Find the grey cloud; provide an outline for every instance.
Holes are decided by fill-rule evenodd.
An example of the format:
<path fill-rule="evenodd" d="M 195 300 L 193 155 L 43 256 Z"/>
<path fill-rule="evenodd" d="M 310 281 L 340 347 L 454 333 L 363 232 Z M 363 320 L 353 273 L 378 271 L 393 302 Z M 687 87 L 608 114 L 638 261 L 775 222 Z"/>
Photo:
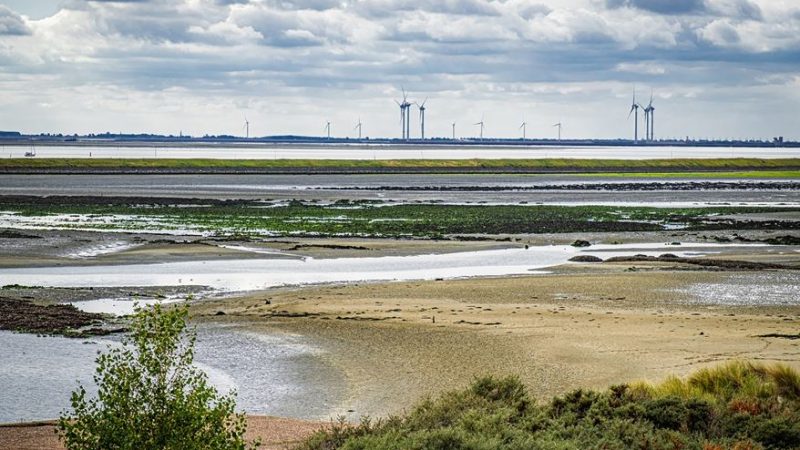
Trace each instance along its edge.
<path fill-rule="evenodd" d="M 739 19 L 758 20 L 763 20 L 762 12 L 759 6 L 748 0 L 725 0 L 721 1 L 709 1 L 709 12 L 722 16 L 725 16 Z"/>
<path fill-rule="evenodd" d="M 686 15 L 690 14 L 697 15 L 720 16 L 739 19 L 762 20 L 763 16 L 760 7 L 749 0 L 606 0 L 606 7 L 613 9 L 626 7 L 639 9 L 659 14 L 670 15 Z"/>
<path fill-rule="evenodd" d="M 706 11 L 705 0 L 606 0 L 606 4 L 609 8 L 632 7 L 661 14 L 685 14 Z"/>
<path fill-rule="evenodd" d="M 31 31 L 20 16 L 3 5 L 0 5 L 0 35 L 27 35 L 31 34 Z"/>
<path fill-rule="evenodd" d="M 497 7 L 492 3 L 479 0 L 364 0 L 350 6 L 352 10 L 369 17 L 392 17 L 399 13 L 415 11 L 433 13 L 459 15 L 493 16 L 500 15 Z"/>
<path fill-rule="evenodd" d="M 190 86 L 195 89 L 237 89 L 243 81 L 241 73 L 258 73 L 262 82 L 296 86 L 345 86 L 355 89 L 372 84 L 399 83 L 406 79 L 418 79 L 421 85 L 460 76 L 476 76 L 499 83 L 634 81 L 646 76 L 648 80 L 679 80 L 699 85 L 743 83 L 752 72 L 733 70 L 753 63 L 756 56 L 738 49 L 735 43 L 745 38 L 726 22 L 710 27 L 702 37 L 696 30 L 710 24 L 717 13 L 706 12 L 704 17 L 696 8 L 709 6 L 698 1 L 677 0 L 668 14 L 693 10 L 692 18 L 670 17 L 665 20 L 683 24 L 678 31 L 673 31 L 677 45 L 666 48 L 617 41 L 617 34 L 613 33 L 614 15 L 624 12 L 601 10 L 557 23 L 569 31 L 569 38 L 559 42 L 538 42 L 510 34 L 472 40 L 432 36 L 412 27 L 401 33 L 395 25 L 404 18 L 436 17 L 443 23 L 471 22 L 503 31 L 526 25 L 525 16 L 565 15 L 546 6 L 521 2 L 498 11 L 496 4 L 472 1 L 412 1 L 365 0 L 331 8 L 328 0 L 265 2 L 229 8 L 233 0 L 217 0 L 204 3 L 213 6 L 195 12 L 176 9 L 177 1 L 155 0 L 149 5 L 129 5 L 124 8 L 108 8 L 96 2 L 90 9 L 96 14 L 99 33 L 146 42 L 129 48 L 110 48 L 95 56 L 92 67 L 75 66 L 74 79 L 90 76 L 141 89 L 157 89 L 173 86 Z M 797 52 L 772 52 L 759 55 L 762 74 L 779 74 L 796 71 Z M 650 62 L 677 68 L 662 76 L 616 71 L 620 63 L 632 64 Z M 381 28 L 379 37 L 363 44 L 350 39 L 351 30 L 368 23 Z M 654 0 L 609 0 L 620 5 L 653 10 Z M 710 3 L 727 5 L 727 11 L 747 11 L 746 2 L 730 0 L 706 0 Z M 721 62 L 740 78 L 720 79 L 714 68 Z M 227 38 L 238 30 L 250 30 L 247 39 L 237 40 Z M 381 8 L 385 16 L 369 16 L 361 7 Z M 188 42 L 194 46 L 166 46 L 164 42 Z M 482 13 L 466 14 L 472 8 L 481 9 Z M 232 52 L 223 47 L 243 45 Z M 412 4 L 420 5 L 420 10 L 411 10 Z M 485 36 L 471 28 L 472 35 Z M 59 65 L 61 72 L 73 70 Z"/>
<path fill-rule="evenodd" d="M 271 0 L 267 2 L 271 7 L 287 10 L 298 10 L 307 9 L 321 11 L 336 8 L 341 6 L 341 2 L 337 0 Z"/>
<path fill-rule="evenodd" d="M 528 20 L 534 17 L 541 15 L 546 15 L 552 12 L 552 8 L 542 4 L 526 4 L 518 9 L 517 13 L 524 19 Z"/>

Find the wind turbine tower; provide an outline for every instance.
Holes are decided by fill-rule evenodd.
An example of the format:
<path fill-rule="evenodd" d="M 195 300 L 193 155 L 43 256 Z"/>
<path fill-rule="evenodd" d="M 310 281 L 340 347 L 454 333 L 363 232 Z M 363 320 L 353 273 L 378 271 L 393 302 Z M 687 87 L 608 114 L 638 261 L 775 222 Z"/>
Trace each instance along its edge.
<path fill-rule="evenodd" d="M 405 102 L 401 103 L 396 100 L 395 99 L 395 103 L 400 107 L 400 113 L 401 135 L 401 139 L 405 139 L 406 138 L 405 133 L 405 105 L 404 107 Z"/>
<path fill-rule="evenodd" d="M 455 140 L 456 138 L 456 122 L 452 122 L 452 139 Z"/>
<path fill-rule="evenodd" d="M 519 128 L 520 129 L 522 129 L 523 133 L 522 139 L 525 140 L 526 140 L 526 129 L 527 123 L 523 117 L 523 121 Z"/>
<path fill-rule="evenodd" d="M 484 116 L 482 116 L 482 118 L 480 122 L 473 124 L 477 126 L 478 124 L 480 127 L 480 139 L 483 140 L 484 126 Z"/>
<path fill-rule="evenodd" d="M 404 90 L 404 97 L 405 117 L 404 121 L 405 125 L 405 139 L 410 139 L 410 117 L 411 103 L 407 101 L 406 94 Z"/>
<path fill-rule="evenodd" d="M 640 106 L 636 102 L 636 92 L 634 87 L 633 98 L 631 108 L 629 112 L 628 119 L 630 118 L 631 114 L 635 113 L 634 139 L 634 143 L 638 143 L 638 111 Z"/>
<path fill-rule="evenodd" d="M 425 105 L 427 101 L 427 96 L 426 99 L 420 104 L 416 103 L 419 109 L 420 114 L 421 134 L 421 139 L 424 140 L 425 138 L 425 109 L 426 111 Z"/>
<path fill-rule="evenodd" d="M 651 90 L 651 95 L 649 103 L 644 109 L 646 122 L 646 135 L 647 135 L 646 139 L 652 141 L 654 140 L 654 124 L 655 108 L 653 105 L 653 94 Z"/>
<path fill-rule="evenodd" d="M 331 122 L 327 120 L 325 128 L 327 133 L 327 139 L 331 139 L 330 138 Z"/>
<path fill-rule="evenodd" d="M 395 99 L 395 103 L 399 106 L 400 110 L 400 114 L 401 134 L 403 140 L 409 139 L 410 133 L 410 116 L 409 112 L 411 104 L 407 101 L 407 94 L 402 86 L 401 88 L 403 95 L 402 103 L 396 100 Z"/>
<path fill-rule="evenodd" d="M 562 128 L 562 123 L 560 122 L 557 123 L 552 126 L 558 128 L 558 139 L 560 142 L 561 138 Z"/>
<path fill-rule="evenodd" d="M 361 140 L 362 138 L 362 123 L 360 119 L 359 117 L 357 125 L 354 127 L 354 131 L 356 128 L 358 131 L 358 139 Z"/>
<path fill-rule="evenodd" d="M 249 138 L 249 122 L 246 116 L 245 119 L 245 123 L 244 127 L 246 134 L 246 138 Z"/>

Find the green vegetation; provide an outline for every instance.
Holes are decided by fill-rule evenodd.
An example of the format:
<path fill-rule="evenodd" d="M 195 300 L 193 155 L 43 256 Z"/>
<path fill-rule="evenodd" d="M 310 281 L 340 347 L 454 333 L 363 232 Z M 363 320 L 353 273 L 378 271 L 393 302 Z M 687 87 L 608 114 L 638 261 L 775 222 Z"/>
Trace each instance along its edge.
<path fill-rule="evenodd" d="M 729 207 L 673 208 L 589 206 L 509 205 L 382 204 L 378 203 L 341 201 L 326 205 L 298 202 L 272 204 L 260 202 L 203 200 L 204 205 L 157 203 L 152 199 L 138 201 L 93 199 L 99 203 L 70 203 L 66 200 L 57 204 L 15 199 L 10 203 L 0 203 L 1 208 L 30 218 L 30 224 L 35 225 L 38 219 L 49 227 L 68 229 L 123 230 L 187 230 L 225 236 L 295 235 L 338 236 L 342 235 L 440 238 L 448 235 L 630 231 L 653 231 L 663 229 L 665 225 L 680 226 L 697 230 L 727 228 L 747 229 L 754 227 L 761 229 L 797 227 L 796 223 L 788 221 L 762 222 L 737 221 L 725 216 L 736 214 L 794 211 L 789 208 L 751 208 Z"/>
<path fill-rule="evenodd" d="M 714 369 L 701 370 L 685 380 L 673 379 L 656 386 L 642 384 L 615 386 L 603 392 L 578 390 L 539 406 L 528 396 L 523 385 L 515 378 L 498 379 L 490 377 L 476 380 L 468 390 L 448 393 L 437 399 L 424 401 L 404 417 L 394 417 L 374 422 L 364 419 L 360 425 L 349 425 L 342 422 L 309 438 L 301 448 L 308 449 L 599 449 L 693 449 L 711 450 L 792 449 L 800 448 L 800 374 L 782 365 L 768 366 L 739 362 L 734 362 Z"/>
<path fill-rule="evenodd" d="M 68 450 L 111 449 L 128 450 L 199 449 L 237 449 L 255 448 L 258 442 L 248 443 L 243 439 L 246 424 L 244 415 L 234 413 L 235 403 L 233 396 L 220 396 L 207 382 L 205 374 L 192 366 L 195 337 L 193 333 L 186 333 L 187 306 L 165 310 L 157 305 L 138 310 L 131 326 L 132 335 L 123 345 L 98 356 L 96 373 L 94 379 L 99 388 L 97 398 L 87 398 L 87 392 L 82 386 L 72 394 L 71 403 L 74 413 L 62 415 L 58 422 L 58 430 Z"/>
<path fill-rule="evenodd" d="M 753 170 L 751 171 L 711 171 L 701 172 L 697 171 L 679 172 L 627 172 L 589 173 L 575 174 L 579 176 L 586 176 L 610 178 L 691 178 L 718 179 L 800 179 L 800 170 Z"/>
<path fill-rule="evenodd" d="M 0 159 L 0 171 L 32 171 L 43 170 L 94 171 L 101 170 L 134 171 L 165 170 L 210 172 L 219 171 L 319 171 L 357 171 L 361 172 L 410 171 L 424 170 L 429 171 L 521 171 L 554 173 L 563 172 L 652 172 L 765 171 L 800 171 L 800 160 L 791 158 L 781 159 L 734 158 L 716 159 L 664 159 L 642 160 L 590 159 L 523 159 L 409 160 L 278 160 L 159 159 L 29 158 Z M 263 151 L 269 156 L 270 148 Z M 375 152 L 380 155 L 380 148 Z"/>

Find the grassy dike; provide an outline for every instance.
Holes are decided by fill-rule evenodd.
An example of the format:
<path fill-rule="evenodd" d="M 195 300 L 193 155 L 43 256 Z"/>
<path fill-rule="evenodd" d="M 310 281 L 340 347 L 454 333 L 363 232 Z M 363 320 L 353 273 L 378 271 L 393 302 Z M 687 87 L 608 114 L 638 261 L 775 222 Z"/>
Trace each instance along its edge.
<path fill-rule="evenodd" d="M 418 172 L 447 173 L 626 173 L 636 174 L 661 173 L 715 173 L 738 177 L 744 173 L 748 176 L 783 177 L 800 178 L 800 159 L 764 159 L 742 158 L 720 159 L 664 159 L 642 160 L 588 159 L 494 159 L 438 160 L 420 159 L 398 160 L 301 160 L 169 159 L 12 158 L 0 160 L 0 173 L 396 173 L 414 173 Z"/>
<path fill-rule="evenodd" d="M 516 378 L 479 378 L 467 389 L 424 401 L 406 415 L 375 421 L 364 420 L 358 425 L 341 424 L 315 434 L 300 447 L 304 449 L 515 449 L 687 449 L 719 450 L 792 449 L 800 448 L 800 374 L 785 366 L 733 362 L 718 367 L 700 370 L 686 379 L 671 378 L 657 385 L 641 383 L 614 386 L 603 392 L 577 390 L 539 405 L 527 394 L 525 386 Z"/>

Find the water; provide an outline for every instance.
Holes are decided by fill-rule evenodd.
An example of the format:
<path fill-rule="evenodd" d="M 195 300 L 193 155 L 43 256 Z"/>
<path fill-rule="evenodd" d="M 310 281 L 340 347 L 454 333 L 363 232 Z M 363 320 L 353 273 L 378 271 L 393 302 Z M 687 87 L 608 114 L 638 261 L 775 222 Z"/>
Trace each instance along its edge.
<path fill-rule="evenodd" d="M 733 276 L 727 276 L 724 280 L 710 283 L 697 283 L 676 291 L 688 294 L 692 297 L 687 303 L 701 305 L 730 306 L 748 307 L 759 306 L 793 306 L 800 305 L 800 274 L 789 272 L 761 272 L 757 273 L 737 274 Z"/>
<path fill-rule="evenodd" d="M 311 419 L 329 419 L 344 399 L 346 387 L 342 374 L 324 361 L 324 351 L 305 337 L 287 334 L 257 334 L 226 326 L 204 325 L 198 329 L 195 360 L 198 367 L 207 373 L 210 382 L 223 393 L 235 389 L 237 393 L 237 407 L 249 413 Z M 92 380 L 97 352 L 120 344 L 114 340 L 104 339 L 79 340 L 56 337 L 43 337 L 0 330 L 0 423 L 48 419 L 56 418 L 69 404 L 70 393 L 81 383 L 91 396 L 97 393 Z"/>
<path fill-rule="evenodd" d="M 277 175 L 235 175 L 215 174 L 193 175 L 141 175 L 3 175 L 0 179 L 0 194 L 50 196 L 65 195 L 88 196 L 153 197 L 264 199 L 291 199 L 332 201 L 341 199 L 416 202 L 427 202 L 516 204 L 520 203 L 619 204 L 626 202 L 657 205 L 678 202 L 685 204 L 720 203 L 724 202 L 739 203 L 743 202 L 772 204 L 800 202 L 800 190 L 787 189 L 781 180 L 717 180 L 700 178 L 681 178 L 659 177 L 644 180 L 627 177 L 613 178 L 592 175 L 464 174 Z M 644 190 L 653 184 L 665 182 L 708 183 L 766 183 L 764 189 L 704 189 L 701 184 L 690 190 Z M 640 184 L 643 190 L 569 190 L 572 185 L 604 185 L 608 187 L 620 182 Z M 543 186 L 562 186 L 557 190 L 519 190 Z M 381 189 L 391 185 L 392 190 Z"/>
<path fill-rule="evenodd" d="M 528 249 L 520 248 L 437 254 L 359 258 L 307 259 L 244 259 L 196 261 L 148 264 L 14 268 L 0 270 L 0 285 L 17 284 L 30 286 L 77 287 L 179 286 L 183 285 L 204 286 L 223 291 L 244 291 L 259 290 L 277 286 L 328 283 L 418 280 L 483 276 L 499 276 L 537 273 L 541 269 L 566 263 L 568 259 L 580 253 L 601 253 L 603 257 L 632 255 L 639 253 L 657 255 L 667 250 L 681 254 L 691 251 L 704 251 L 721 248 L 712 244 L 688 244 L 677 248 L 660 244 L 632 244 L 628 245 L 598 246 L 580 250 L 570 246 L 536 246 Z"/>
<path fill-rule="evenodd" d="M 522 147 L 484 146 L 477 145 L 461 146 L 344 145 L 308 145 L 304 146 L 243 144 L 220 144 L 209 146 L 162 147 L 136 147 L 105 145 L 89 146 L 37 146 L 36 151 L 38 158 L 167 158 L 252 159 L 338 159 L 342 160 L 405 159 L 529 159 L 556 158 L 581 159 L 628 159 L 715 158 L 800 158 L 800 148 L 698 147 L 627 147 L 599 146 L 585 147 L 563 146 Z M 21 157 L 30 150 L 30 146 L 3 146 L 0 150 L 0 158 Z"/>

